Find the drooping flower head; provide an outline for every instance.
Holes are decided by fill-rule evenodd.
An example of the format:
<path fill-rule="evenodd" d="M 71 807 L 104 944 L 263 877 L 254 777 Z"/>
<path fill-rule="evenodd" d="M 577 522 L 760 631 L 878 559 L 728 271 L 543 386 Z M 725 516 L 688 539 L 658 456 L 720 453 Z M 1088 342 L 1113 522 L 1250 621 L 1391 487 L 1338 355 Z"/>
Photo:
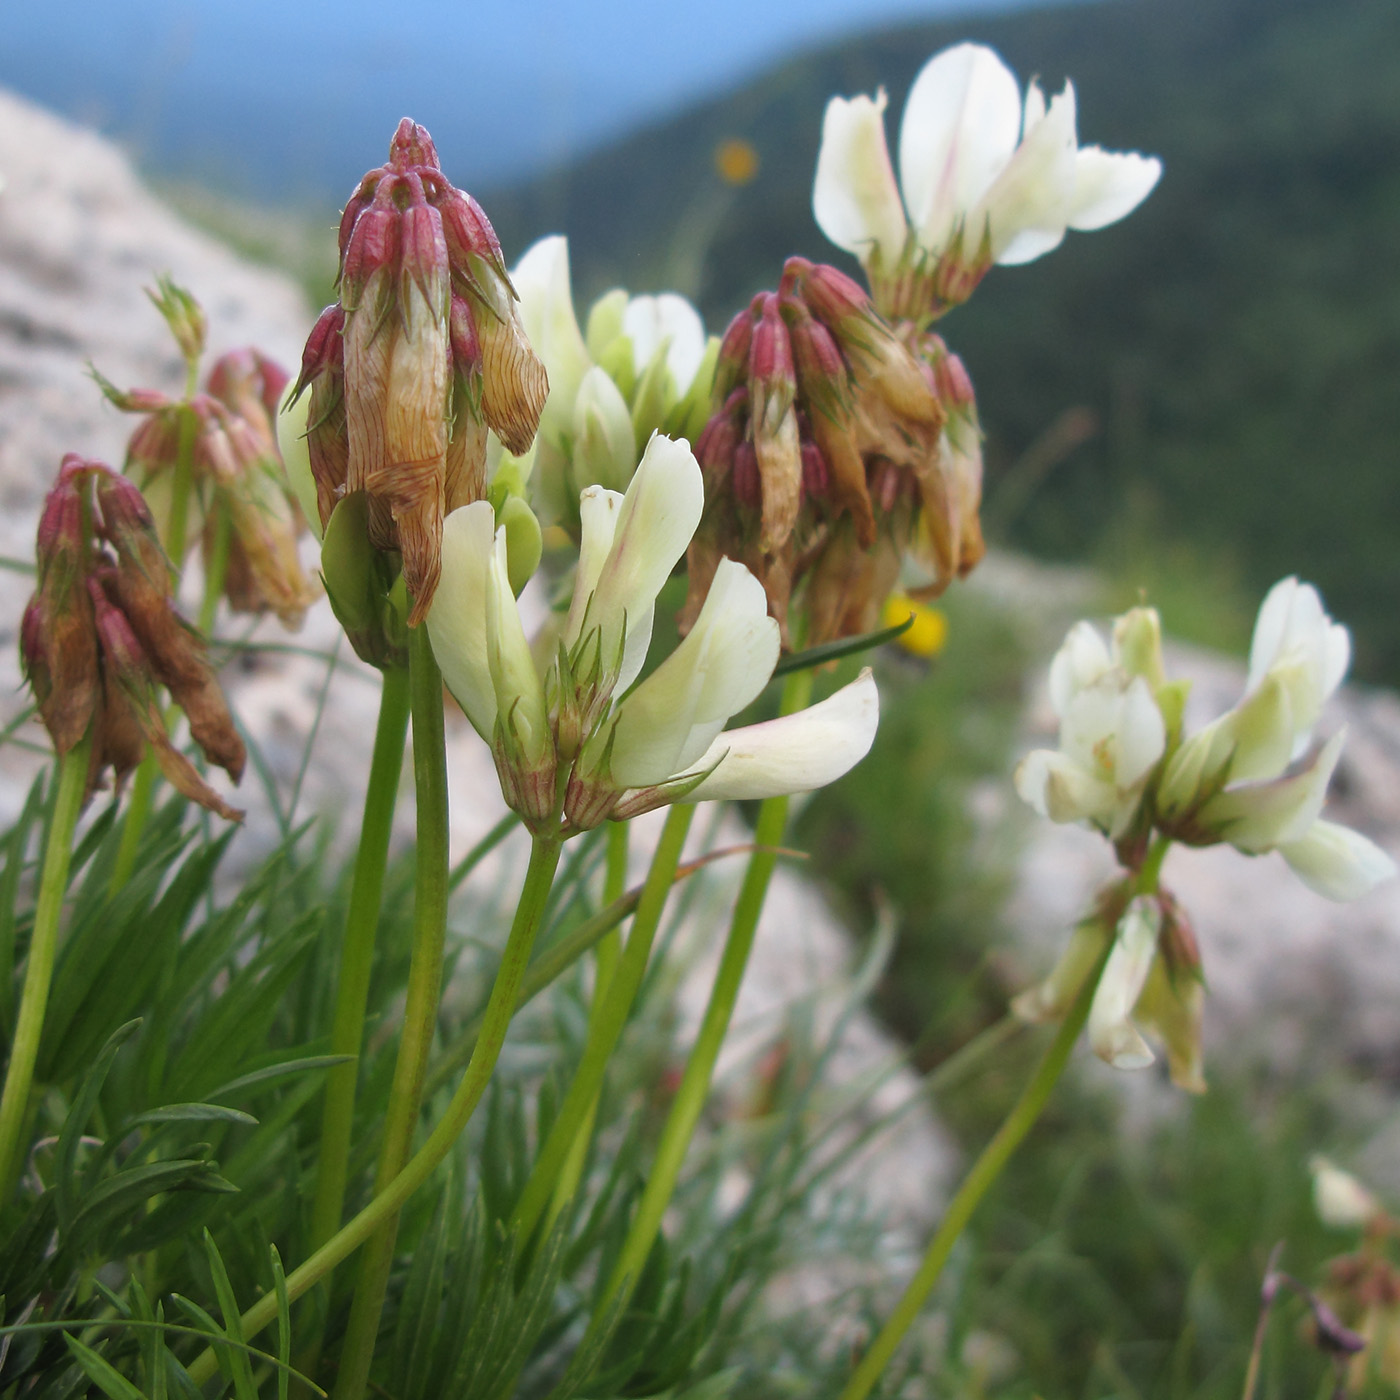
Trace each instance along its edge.
<path fill-rule="evenodd" d="M 102 463 L 67 455 L 40 518 L 37 546 L 38 584 L 23 616 L 20 654 L 40 715 L 60 756 L 92 735 L 89 792 L 109 766 L 119 783 L 152 745 L 165 777 L 184 795 L 228 819 L 240 819 L 171 743 L 155 687 L 162 684 L 187 716 L 191 734 L 209 760 L 239 780 L 246 756 L 200 636 L 176 613 L 171 586 L 172 572 L 145 501 L 133 483 Z"/>
<path fill-rule="evenodd" d="M 831 99 L 826 110 L 813 194 L 816 222 L 836 245 L 859 257 L 869 277 L 877 306 L 890 318 L 923 325 L 969 295 L 992 264 L 1027 263 L 1058 246 L 1068 229 L 1095 230 L 1123 218 L 1148 195 L 1161 175 L 1157 158 L 1078 146 L 1075 91 L 1069 82 L 1050 102 L 1034 80 L 1022 98 L 1016 78 L 992 49 L 966 42 L 934 55 L 919 73 L 908 96 L 900 129 L 898 183 L 883 129 L 886 96 Z"/>
<path fill-rule="evenodd" d="M 753 701 L 767 684 L 779 656 L 779 637 L 761 586 L 743 566 L 727 559 L 716 570 L 709 598 L 686 639 L 644 680 L 637 684 L 650 645 L 655 599 L 689 543 L 703 512 L 703 478 L 687 443 L 654 436 L 624 494 L 594 486 L 581 493 L 582 542 L 572 599 L 553 653 L 542 668 L 533 655 L 514 599 L 507 534 L 486 501 L 453 512 L 445 528 L 442 585 L 426 622 L 446 683 L 477 731 L 492 747 L 506 800 L 534 830 L 580 831 L 676 800 L 763 796 L 818 788 L 848 770 L 870 747 L 877 717 L 877 697 L 869 674 L 803 713 L 725 733 L 728 719 Z"/>
<path fill-rule="evenodd" d="M 325 310 L 309 336 L 294 397 L 310 389 L 307 440 L 323 528 L 344 494 L 366 493 L 370 541 L 377 549 L 400 552 L 414 626 L 426 615 L 437 585 L 444 514 L 484 496 L 487 426 L 515 454 L 529 451 L 549 388 L 545 370 L 526 337 L 498 239 L 479 204 L 445 178 L 427 130 L 405 118 L 394 135 L 387 164 L 364 175 L 343 212 L 340 228 L 339 301 Z"/>
<path fill-rule="evenodd" d="M 1107 890 L 1046 983 L 1017 1001 L 1020 1013 L 1035 1018 L 1063 1014 L 1100 958 L 1107 958 L 1089 1017 L 1090 1043 L 1109 1062 L 1127 1069 L 1151 1062 L 1139 1025 L 1166 1042 L 1174 1080 L 1186 1087 L 1201 1088 L 1200 1047 L 1202 993 L 1197 945 L 1179 905 L 1157 884 L 1155 872 L 1169 843 L 1203 846 L 1227 843 L 1249 856 L 1277 851 L 1308 886 L 1332 900 L 1356 899 L 1396 872 L 1392 859 L 1361 833 L 1321 818 L 1328 785 L 1341 753 L 1343 732 L 1313 751 L 1311 738 L 1325 701 L 1341 683 L 1351 651 L 1347 631 L 1328 617 L 1314 588 L 1290 577 L 1269 591 L 1256 622 L 1245 694 L 1234 708 L 1194 733 L 1182 734 L 1186 684 L 1165 678 L 1156 613 L 1139 607 L 1115 622 L 1111 649 L 1088 622 L 1074 626 L 1050 667 L 1050 699 L 1060 722 L 1060 748 L 1028 754 L 1016 770 L 1016 790 L 1036 811 L 1054 821 L 1088 823 L 1110 838 L 1127 875 Z"/>
<path fill-rule="evenodd" d="M 761 294 L 731 322 L 721 343 L 713 390 L 714 413 L 696 445 L 706 476 L 707 513 L 689 556 L 690 588 L 683 623 L 698 615 L 719 560 L 738 557 L 763 581 L 773 614 L 786 629 L 789 604 L 801 587 L 809 642 L 871 631 L 908 555 L 922 562 L 930 594 L 971 571 L 984 552 L 978 517 L 981 488 L 980 434 L 967 373 L 936 336 L 902 337 L 877 313 L 864 289 L 834 268 L 791 257 L 776 292 Z"/>
<path fill-rule="evenodd" d="M 190 293 L 165 277 L 148 296 L 163 316 L 186 362 L 190 391 L 184 399 L 146 388 L 122 391 L 93 369 L 93 376 L 109 402 L 123 411 L 143 415 L 129 438 L 125 469 L 148 499 L 167 549 L 178 549 L 180 566 L 194 539 L 200 537 L 206 570 L 216 556 L 223 554 L 222 589 L 232 610 L 250 613 L 274 612 L 286 627 L 296 629 L 318 592 L 301 567 L 296 540 L 305 522 L 283 466 L 274 425 L 287 376 L 279 365 L 252 347 L 230 351 L 211 366 L 202 392 L 195 391 L 207 331 L 203 311 Z M 189 453 L 190 478 L 179 542 L 173 540 L 175 488 L 182 450 Z"/>

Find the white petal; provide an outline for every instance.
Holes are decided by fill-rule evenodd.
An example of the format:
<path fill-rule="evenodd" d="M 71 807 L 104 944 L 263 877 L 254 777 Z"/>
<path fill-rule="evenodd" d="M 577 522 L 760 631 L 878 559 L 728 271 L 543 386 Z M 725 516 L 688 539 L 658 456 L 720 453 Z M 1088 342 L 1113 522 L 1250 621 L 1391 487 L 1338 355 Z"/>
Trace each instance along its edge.
<path fill-rule="evenodd" d="M 1274 663 L 1283 646 L 1291 612 L 1293 599 L 1300 585 L 1295 576 L 1278 581 L 1270 590 L 1261 604 L 1252 636 L 1246 690 L 1253 690 L 1262 680 L 1264 675 Z"/>
<path fill-rule="evenodd" d="M 1165 748 L 1166 736 L 1163 718 L 1151 691 L 1142 677 L 1135 677 L 1124 694 L 1122 709 L 1117 731 L 1117 748 L 1115 782 L 1120 791 L 1126 791 L 1138 785 L 1160 758 Z"/>
<path fill-rule="evenodd" d="M 1117 805 L 1117 793 L 1111 785 L 1100 780 L 1090 771 L 1063 753 L 1050 750 L 1036 750 L 1024 758 L 1015 771 L 1014 782 L 1018 794 L 1042 816 L 1059 823 L 1087 820 L 1103 824 L 1109 822 Z"/>
<path fill-rule="evenodd" d="M 1319 1217 L 1329 1228 L 1358 1229 L 1383 1211 L 1376 1198 L 1356 1177 L 1318 1155 L 1308 1164 L 1313 1175 L 1314 1203 Z"/>
<path fill-rule="evenodd" d="M 448 688 L 480 735 L 489 743 L 493 735 L 497 702 L 488 659 L 486 613 L 487 578 L 494 547 L 494 511 L 488 502 L 479 501 L 452 512 L 443 524 L 440 581 L 426 620 L 433 651 Z"/>
<path fill-rule="evenodd" d="M 567 238 L 559 234 L 541 239 L 528 249 L 512 272 L 512 280 L 520 299 L 520 321 L 533 348 L 545 365 L 549 382 L 549 393 L 542 416 L 542 429 L 553 438 L 568 431 L 579 383 L 591 363 L 573 307 Z"/>
<path fill-rule="evenodd" d="M 572 428 L 573 438 L 572 471 L 581 491 L 596 485 L 622 492 L 629 484 L 637 458 L 631 415 L 622 393 L 605 370 L 595 366 L 582 377 L 574 405 Z"/>
<path fill-rule="evenodd" d="M 602 655 L 609 664 L 626 629 L 625 651 L 616 690 L 621 694 L 641 671 L 650 638 L 654 600 L 693 537 L 703 511 L 703 483 L 700 469 L 686 441 L 653 435 L 624 497 L 613 542 L 598 579 L 588 624 L 602 627 Z"/>
<path fill-rule="evenodd" d="M 1062 719 L 1075 695 L 1095 682 L 1111 668 L 1112 664 L 1108 648 L 1097 630 L 1088 621 L 1080 621 L 1073 626 L 1052 661 L 1049 674 L 1049 689 L 1052 706 L 1057 716 Z"/>
<path fill-rule="evenodd" d="M 527 760 L 540 760 L 552 743 L 543 691 L 509 580 L 506 534 L 504 527 L 496 532 L 486 577 L 485 623 L 488 666 L 496 696 L 497 712 L 515 729 Z"/>
<path fill-rule="evenodd" d="M 1396 873 L 1396 865 L 1389 855 L 1360 833 L 1335 823 L 1317 820 L 1299 840 L 1280 844 L 1278 849 L 1298 876 L 1313 890 L 1334 901 L 1344 902 L 1359 898 Z"/>
<path fill-rule="evenodd" d="M 876 250 L 887 268 L 900 256 L 906 238 L 907 225 L 886 142 L 883 114 L 888 100 L 882 89 L 874 99 L 862 95 L 851 99 L 832 98 L 826 107 L 813 191 L 813 214 L 818 225 L 833 243 L 867 261 Z"/>
<path fill-rule="evenodd" d="M 667 366 L 673 378 L 675 395 L 682 398 L 689 388 L 704 357 L 706 341 L 702 320 L 698 312 L 687 299 L 675 293 L 665 293 L 655 296 L 636 296 L 628 301 L 623 317 L 623 328 L 632 343 L 634 368 L 638 376 L 665 345 Z"/>
<path fill-rule="evenodd" d="M 1203 825 L 1218 829 L 1224 839 L 1247 853 L 1259 853 L 1303 838 L 1316 822 L 1325 800 L 1327 786 L 1342 751 L 1345 730 L 1335 734 L 1306 770 L 1291 777 L 1245 787 L 1228 789 L 1205 804 L 1200 814 Z"/>
<path fill-rule="evenodd" d="M 910 92 L 902 119 L 899 149 L 900 178 L 911 221 L 921 246 L 936 252 L 943 248 L 958 222 L 979 202 L 1013 157 L 1022 126 L 1022 105 L 1016 78 L 993 50 L 977 44 L 961 44 L 936 55 L 920 72 Z"/>
<path fill-rule="evenodd" d="M 865 669 L 858 679 L 818 704 L 795 714 L 721 734 L 691 769 L 698 773 L 718 765 L 684 800 L 754 799 L 815 790 L 843 776 L 870 750 L 878 723 L 878 695 L 871 670 Z"/>
<path fill-rule="evenodd" d="M 614 540 L 624 498 L 622 493 L 597 486 L 586 488 L 580 495 L 579 508 L 581 523 L 580 553 L 575 575 L 573 594 L 563 637 L 566 646 L 571 647 L 578 641 L 591 598 Z"/>
<path fill-rule="evenodd" d="M 1052 99 L 1044 119 L 1031 129 L 985 197 L 969 214 L 970 229 L 979 233 L 984 220 L 989 228 L 993 260 L 1008 265 L 1028 262 L 1057 246 L 1062 241 L 1071 211 L 1074 192 L 1077 143 L 1074 90 L 1068 82 L 1063 91 Z"/>
<path fill-rule="evenodd" d="M 1143 1068 L 1153 1063 L 1154 1055 L 1129 1019 L 1142 991 L 1156 955 L 1161 912 L 1155 900 L 1139 898 L 1132 901 L 1119 924 L 1115 943 L 1106 963 L 1090 1009 L 1087 1032 L 1094 1052 L 1114 1067 L 1127 1070 Z"/>
<path fill-rule="evenodd" d="M 1079 149 L 1076 157 L 1074 194 L 1069 221 L 1070 228 L 1086 231 L 1102 228 L 1123 218 L 1145 199 L 1160 179 L 1162 165 L 1159 159 L 1132 153 L 1106 152 L 1096 145 Z"/>
<path fill-rule="evenodd" d="M 754 701 L 769 681 L 780 652 L 779 627 L 768 614 L 765 589 L 744 566 L 726 558 L 721 561 L 694 627 L 674 652 L 620 704 L 614 733 L 611 763 L 612 778 L 623 788 L 655 785 L 690 767 L 703 755 L 731 717 Z"/>

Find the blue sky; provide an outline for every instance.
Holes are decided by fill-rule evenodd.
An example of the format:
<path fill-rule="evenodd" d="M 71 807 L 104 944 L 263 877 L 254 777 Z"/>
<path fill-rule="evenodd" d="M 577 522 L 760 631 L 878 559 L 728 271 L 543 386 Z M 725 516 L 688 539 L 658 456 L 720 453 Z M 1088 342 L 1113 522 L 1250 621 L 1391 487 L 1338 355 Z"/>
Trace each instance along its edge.
<path fill-rule="evenodd" d="M 733 85 L 794 52 L 882 24 L 1013 7 L 1018 0 L 688 0 L 643 4 L 628 0 L 413 1 L 390 6 L 355 0 L 323 5 L 291 0 L 11 0 L 0 23 L 0 82 L 122 138 L 149 166 L 263 191 L 268 198 L 343 196 L 365 166 L 378 160 L 398 117 L 411 114 L 455 152 L 453 179 L 482 186 L 533 173 L 650 119 Z"/>

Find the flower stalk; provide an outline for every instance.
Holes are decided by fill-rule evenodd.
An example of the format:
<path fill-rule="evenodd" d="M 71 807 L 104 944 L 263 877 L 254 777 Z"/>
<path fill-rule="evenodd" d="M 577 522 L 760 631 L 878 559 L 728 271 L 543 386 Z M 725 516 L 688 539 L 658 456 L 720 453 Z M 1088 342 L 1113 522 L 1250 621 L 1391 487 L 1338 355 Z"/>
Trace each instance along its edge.
<path fill-rule="evenodd" d="M 730 929 L 702 1024 L 667 1119 L 648 1180 L 631 1227 L 588 1327 L 594 1337 L 610 1317 L 618 1316 L 620 1295 L 630 1295 L 657 1235 L 710 1089 L 714 1070 L 733 1013 L 787 821 L 788 797 L 778 796 L 763 800 L 755 829 L 755 844 L 733 913 Z M 784 681 L 780 710 L 785 716 L 803 709 L 810 697 L 813 677 L 810 669 L 790 673 Z M 586 1336 L 580 1347 L 581 1352 L 592 1338 Z"/>
<path fill-rule="evenodd" d="M 20 1172 L 21 1142 L 54 967 L 60 919 L 71 861 L 72 839 L 85 794 L 92 740 L 89 734 L 60 759 L 52 818 L 50 823 L 20 1004 L 0 1106 L 0 1204 L 8 1200 Z"/>
<path fill-rule="evenodd" d="M 418 1120 L 440 995 L 449 890 L 449 835 L 442 677 L 424 627 L 409 631 L 409 685 L 413 730 L 413 759 L 417 812 L 414 929 L 405 1013 L 376 1178 L 375 1195 L 382 1194 L 408 1161 Z M 374 1233 L 361 1265 L 335 1392 L 336 1400 L 358 1400 L 367 1383 L 397 1236 L 397 1215 L 387 1217 Z M 368 975 L 368 967 L 355 969 L 357 980 Z"/>
<path fill-rule="evenodd" d="M 409 672 L 401 668 L 388 668 L 383 673 L 380 708 L 344 935 L 331 1036 L 330 1054 L 356 1056 L 356 1061 L 333 1066 L 327 1074 L 311 1231 L 312 1248 L 320 1248 L 339 1228 L 344 1204 L 353 1121 L 353 1113 L 375 941 L 410 708 Z"/>

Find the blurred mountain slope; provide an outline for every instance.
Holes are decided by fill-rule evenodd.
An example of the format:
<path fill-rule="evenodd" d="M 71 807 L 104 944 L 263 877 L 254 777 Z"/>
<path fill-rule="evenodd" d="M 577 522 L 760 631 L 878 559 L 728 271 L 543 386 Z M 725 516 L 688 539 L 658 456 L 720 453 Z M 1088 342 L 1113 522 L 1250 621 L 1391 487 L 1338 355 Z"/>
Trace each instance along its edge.
<path fill-rule="evenodd" d="M 892 142 L 905 92 L 922 62 L 939 47 L 968 37 L 994 45 L 1024 80 L 1037 73 L 1049 91 L 1072 75 L 1078 93 L 1081 141 L 1162 154 L 1167 174 L 1147 205 L 1121 226 L 1069 239 L 1060 250 L 1028 268 L 996 270 L 943 330 L 972 366 L 984 410 L 993 512 L 1000 479 L 1016 470 L 1002 531 L 1015 543 L 1055 557 L 1102 553 L 1106 536 L 1128 532 L 1130 558 L 1172 541 L 1189 540 L 1193 558 L 1220 563 L 1252 595 L 1288 571 L 1311 576 L 1357 633 L 1360 675 L 1400 681 L 1400 6 L 1393 0 L 1111 0 L 897 29 L 797 59 L 759 81 L 524 187 L 481 192 L 512 256 L 543 232 L 569 231 L 581 299 L 620 282 L 638 291 L 673 285 L 697 297 L 715 329 L 757 288 L 774 284 L 784 256 L 796 252 L 842 261 L 811 222 L 809 198 L 822 112 L 829 95 L 889 90 Z M 1087 406 L 1101 430 L 1043 478 L 1025 454 L 1068 407 Z M 743 188 L 726 187 L 714 169 L 718 144 L 733 137 L 750 141 L 761 160 L 758 178 Z"/>

